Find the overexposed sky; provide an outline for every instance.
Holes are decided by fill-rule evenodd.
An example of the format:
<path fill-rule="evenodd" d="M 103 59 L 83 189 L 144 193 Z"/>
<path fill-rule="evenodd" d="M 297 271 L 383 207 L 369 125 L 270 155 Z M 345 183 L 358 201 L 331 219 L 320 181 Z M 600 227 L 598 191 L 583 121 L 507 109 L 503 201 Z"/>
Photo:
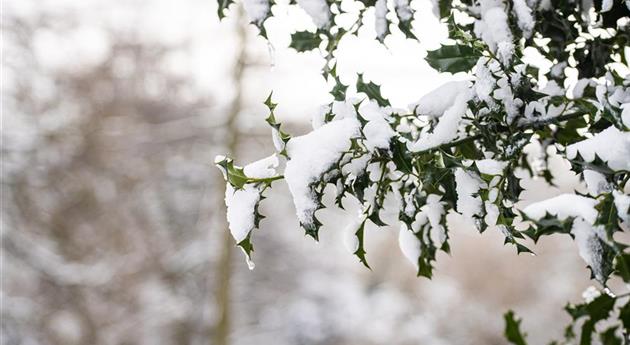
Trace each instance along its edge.
<path fill-rule="evenodd" d="M 57 69 L 90 68 L 100 63 L 107 56 L 109 43 L 115 35 L 136 34 L 142 41 L 166 43 L 174 48 L 165 67 L 175 73 L 192 76 L 200 91 L 221 102 L 227 103 L 232 95 L 232 86 L 229 79 L 236 49 L 234 11 L 229 11 L 227 18 L 220 22 L 216 12 L 216 2 L 209 0 L 154 0 L 150 1 L 130 0 L 89 0 L 83 1 L 61 0 L 23 0 L 5 4 L 4 15 L 16 14 L 24 18 L 33 17 L 36 12 L 74 13 L 78 27 L 62 35 L 46 29 L 37 31 L 33 48 L 40 63 L 48 68 Z M 331 100 L 326 83 L 319 73 L 324 61 L 319 51 L 300 53 L 288 48 L 291 31 L 315 28 L 310 19 L 303 10 L 285 3 L 273 7 L 275 16 L 266 22 L 270 42 L 257 35 L 257 29 L 251 24 L 248 28 L 248 62 L 255 66 L 246 72 L 245 95 L 247 115 L 264 117 L 261 103 L 273 89 L 275 101 L 280 103 L 277 114 L 281 120 L 308 121 L 319 108 Z M 392 27 L 393 34 L 385 40 L 386 47 L 375 41 L 371 14 L 367 13 L 368 22 L 357 37 L 349 36 L 342 41 L 338 54 L 338 71 L 344 83 L 355 84 L 357 73 L 364 73 L 366 78 L 382 85 L 382 93 L 391 100 L 394 107 L 405 107 L 436 86 L 454 77 L 433 71 L 424 61 L 425 49 L 435 49 L 446 36 L 446 30 L 433 15 L 431 1 L 417 0 L 412 4 L 419 15 L 413 25 L 422 44 L 407 39 L 396 29 Z M 5 75 L 6 87 L 10 87 L 12 75 Z M 183 45 L 185 49 L 175 49 Z M 344 7 L 349 8 L 350 1 Z"/>

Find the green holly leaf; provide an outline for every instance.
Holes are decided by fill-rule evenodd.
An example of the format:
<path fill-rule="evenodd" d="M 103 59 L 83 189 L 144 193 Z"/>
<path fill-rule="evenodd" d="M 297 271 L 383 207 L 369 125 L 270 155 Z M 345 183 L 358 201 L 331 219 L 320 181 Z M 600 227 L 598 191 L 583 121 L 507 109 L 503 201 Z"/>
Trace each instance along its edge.
<path fill-rule="evenodd" d="M 299 31 L 291 34 L 291 42 L 289 47 L 293 48 L 299 52 L 303 52 L 312 50 L 318 48 L 322 40 L 318 33 L 314 33 L 307 31 Z"/>
<path fill-rule="evenodd" d="M 619 310 L 619 318 L 621 321 L 624 328 L 625 329 L 630 329 L 630 300 L 628 300 L 625 305 L 622 306 Z"/>
<path fill-rule="evenodd" d="M 565 146 L 575 143 L 584 139 L 581 134 L 577 131 L 587 126 L 586 118 L 582 117 L 578 117 L 567 121 L 562 125 L 557 127 L 557 129 L 554 134 L 554 136 L 557 142 Z"/>
<path fill-rule="evenodd" d="M 630 283 L 630 254 L 626 253 L 618 254 L 615 260 L 615 273 L 621 277 L 624 282 Z"/>
<path fill-rule="evenodd" d="M 223 19 L 225 16 L 225 10 L 235 1 L 231 0 L 218 0 L 218 7 L 217 12 L 220 19 Z"/>
<path fill-rule="evenodd" d="M 525 338 L 527 335 L 520 330 L 520 326 L 521 320 L 515 317 L 514 311 L 509 310 L 508 312 L 504 314 L 505 326 L 504 334 L 507 339 L 511 344 L 518 345 L 527 345 Z"/>
<path fill-rule="evenodd" d="M 574 321 L 574 322 L 582 318 L 586 318 L 582 325 L 579 345 L 590 345 L 592 342 L 592 337 L 595 330 L 595 324 L 599 321 L 607 318 L 613 309 L 616 299 L 604 293 L 599 296 L 589 303 L 585 303 L 577 305 L 568 304 L 565 308 Z"/>
<path fill-rule="evenodd" d="M 614 202 L 614 198 L 612 193 L 606 193 L 600 201 L 595 207 L 598 212 L 598 216 L 596 220 L 595 225 L 600 225 L 604 227 L 609 235 L 611 235 L 615 232 L 621 230 L 618 224 L 618 216 L 617 209 Z"/>
<path fill-rule="evenodd" d="M 607 329 L 602 333 L 600 335 L 601 344 L 604 345 L 622 345 L 622 339 L 618 338 L 616 334 L 617 330 L 618 330 L 618 326 L 612 326 Z"/>
<path fill-rule="evenodd" d="M 244 252 L 247 256 L 248 259 L 251 259 L 252 252 L 254 251 L 253 246 L 251 242 L 251 232 L 250 232 L 245 239 L 238 243 L 237 244 Z"/>
<path fill-rule="evenodd" d="M 563 220 L 558 219 L 557 217 L 548 213 L 543 217 L 537 220 L 534 220 L 528 217 L 523 213 L 521 213 L 521 217 L 533 224 L 526 230 L 522 232 L 536 243 L 537 243 L 540 237 L 557 233 L 564 234 L 569 234 L 573 225 L 574 217 L 568 217 Z"/>
<path fill-rule="evenodd" d="M 449 16 L 450 16 L 452 5 L 452 0 L 438 0 L 439 12 L 440 18 L 445 18 Z"/>
<path fill-rule="evenodd" d="M 478 51 L 467 45 L 462 45 L 457 44 L 453 45 L 444 45 L 439 49 L 427 52 L 427 56 L 425 59 L 429 65 L 440 72 L 448 72 L 453 73 L 470 71 L 476 64 L 481 55 Z"/>
<path fill-rule="evenodd" d="M 270 93 L 268 97 L 264 103 L 269 109 L 269 115 L 265 120 L 273 129 L 274 141 L 278 141 L 275 146 L 281 146 L 277 149 L 282 156 L 288 157 L 287 153 L 285 149 L 286 145 L 291 138 L 290 135 L 281 130 L 281 123 L 277 122 L 274 112 L 277 104 L 272 102 L 272 93 Z"/>
<path fill-rule="evenodd" d="M 357 250 L 353 253 L 359 260 L 363 265 L 369 269 L 371 269 L 366 259 L 366 252 L 364 246 L 365 219 L 363 220 L 355 233 L 355 237 L 356 236 L 358 240 L 358 245 L 359 243 Z"/>
<path fill-rule="evenodd" d="M 336 69 L 337 65 L 336 64 L 326 73 L 325 77 L 326 79 L 328 75 L 332 76 L 333 80 L 335 84 L 330 92 L 330 94 L 334 97 L 335 101 L 344 101 L 346 98 L 346 93 L 348 86 L 341 83 L 340 78 L 338 77 Z"/>
<path fill-rule="evenodd" d="M 366 83 L 363 78 L 363 74 L 359 74 L 356 87 L 357 92 L 362 92 L 366 94 L 369 99 L 376 101 L 379 105 L 383 107 L 392 105 L 388 102 L 390 101 L 383 97 L 380 90 L 380 86 L 372 82 Z"/>
<path fill-rule="evenodd" d="M 228 183 L 236 189 L 242 189 L 244 185 L 248 182 L 248 177 L 245 175 L 243 167 L 235 166 L 232 159 L 228 157 L 221 157 L 223 158 L 214 162 L 220 169 L 223 173 L 224 177 Z"/>
<path fill-rule="evenodd" d="M 594 299 L 589 303 L 584 303 L 576 305 L 570 304 L 564 308 L 575 321 L 583 317 L 587 317 L 595 322 L 607 318 L 615 303 L 615 298 L 607 294 L 603 293 Z"/>
<path fill-rule="evenodd" d="M 405 143 L 401 142 L 398 140 L 392 140 L 390 144 L 390 148 L 392 152 L 392 160 L 398 170 L 406 174 L 411 174 L 413 170 L 412 162 L 412 158 L 407 149 Z"/>

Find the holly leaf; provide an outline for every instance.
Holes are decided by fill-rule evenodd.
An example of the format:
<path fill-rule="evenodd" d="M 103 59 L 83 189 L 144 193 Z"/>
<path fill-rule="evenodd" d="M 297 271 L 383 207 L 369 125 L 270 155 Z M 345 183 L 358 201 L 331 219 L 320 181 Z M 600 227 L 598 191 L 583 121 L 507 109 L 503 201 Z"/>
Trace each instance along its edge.
<path fill-rule="evenodd" d="M 228 157 L 223 157 L 220 159 L 215 161 L 215 163 L 220 169 L 223 173 L 224 177 L 228 183 L 236 189 L 242 189 L 247 182 L 249 178 L 245 175 L 243 167 L 235 166 L 232 159 Z"/>
<path fill-rule="evenodd" d="M 603 293 L 594 299 L 589 303 L 584 303 L 576 305 L 571 304 L 565 307 L 565 309 L 573 319 L 575 321 L 583 317 L 588 317 L 595 322 L 607 318 L 615 303 L 615 298 Z"/>
<path fill-rule="evenodd" d="M 318 33 L 314 33 L 307 31 L 299 31 L 291 34 L 291 42 L 289 47 L 294 49 L 299 52 L 304 52 L 312 50 L 318 48 L 322 40 Z"/>
<path fill-rule="evenodd" d="M 505 326 L 505 331 L 504 331 L 506 339 L 512 344 L 517 345 L 527 345 L 527 342 L 525 340 L 526 334 L 520 330 L 520 326 L 521 320 L 517 318 L 512 310 L 510 310 L 504 314 Z"/>
<path fill-rule="evenodd" d="M 606 229 L 607 233 L 611 235 L 616 231 L 620 231 L 620 227 L 618 225 L 618 216 L 617 209 L 614 202 L 614 196 L 610 193 L 608 193 L 603 196 L 603 198 L 595 207 L 598 212 L 598 216 L 596 220 L 595 225 L 602 225 Z"/>
<path fill-rule="evenodd" d="M 357 250 L 353 253 L 359 260 L 363 265 L 369 269 L 371 269 L 366 259 L 366 252 L 364 246 L 364 239 L 365 223 L 365 219 L 360 225 L 355 234 L 358 240 L 358 246 Z"/>
<path fill-rule="evenodd" d="M 622 306 L 619 310 L 619 319 L 621 320 L 622 324 L 625 329 L 630 329 L 630 300 L 628 300 L 625 305 Z"/>
<path fill-rule="evenodd" d="M 366 94 L 369 98 L 377 102 L 381 107 L 390 106 L 390 101 L 383 97 L 380 90 L 380 86 L 370 81 L 369 83 L 365 83 L 364 79 L 362 74 L 359 73 L 356 88 L 358 92 L 362 92 Z"/>
<path fill-rule="evenodd" d="M 521 213 L 521 217 L 525 220 L 534 223 L 526 230 L 522 232 L 536 243 L 540 237 L 557 233 L 565 234 L 569 234 L 573 225 L 574 217 L 568 217 L 563 220 L 558 219 L 557 217 L 548 213 L 543 217 L 537 220 L 534 220 L 528 217 L 523 213 Z"/>
<path fill-rule="evenodd" d="M 618 326 L 612 326 L 607 329 L 602 333 L 600 335 L 601 344 L 604 345 L 622 345 L 622 339 L 618 338 L 616 334 L 618 329 Z"/>
<path fill-rule="evenodd" d="M 438 0 L 439 12 L 440 18 L 445 18 L 449 16 L 451 12 L 452 4 L 452 0 Z"/>
<path fill-rule="evenodd" d="M 281 130 L 281 123 L 277 122 L 275 116 L 274 111 L 278 103 L 273 103 L 272 98 L 272 93 L 270 93 L 264 104 L 268 107 L 269 111 L 269 115 L 265 120 L 272 128 L 272 133 L 274 141 L 277 150 L 282 156 L 288 157 L 287 153 L 285 149 L 287 142 L 291 139 L 290 135 Z"/>
<path fill-rule="evenodd" d="M 225 16 L 225 10 L 235 1 L 231 0 L 218 0 L 218 7 L 217 11 L 219 18 L 219 19 L 223 19 Z"/>
<path fill-rule="evenodd" d="M 413 172 L 412 162 L 412 158 L 409 152 L 406 148 L 405 143 L 401 142 L 398 140 L 392 140 L 390 144 L 390 148 L 393 156 L 392 159 L 397 169 L 398 170 L 406 174 L 409 174 Z"/>
<path fill-rule="evenodd" d="M 623 253 L 618 255 L 615 259 L 615 273 L 621 277 L 624 282 L 630 283 L 630 254 L 626 253 Z"/>
<path fill-rule="evenodd" d="M 429 65 L 440 72 L 448 72 L 453 73 L 469 71 L 475 66 L 481 54 L 470 46 L 457 44 L 453 45 L 444 45 L 439 49 L 427 52 L 427 56 L 425 59 Z"/>

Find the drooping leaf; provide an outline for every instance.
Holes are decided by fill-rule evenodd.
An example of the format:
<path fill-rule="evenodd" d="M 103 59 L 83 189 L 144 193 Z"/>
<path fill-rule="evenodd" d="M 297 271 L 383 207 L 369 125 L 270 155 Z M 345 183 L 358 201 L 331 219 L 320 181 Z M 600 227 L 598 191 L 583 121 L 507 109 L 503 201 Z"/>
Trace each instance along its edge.
<path fill-rule="evenodd" d="M 365 224 L 365 220 L 363 220 L 355 233 L 355 235 L 357 238 L 358 242 L 358 246 L 357 250 L 353 253 L 359 260 L 363 265 L 369 269 L 371 269 L 366 259 L 366 252 L 364 246 Z"/>
<path fill-rule="evenodd" d="M 521 320 L 516 317 L 513 311 L 509 310 L 504 316 L 505 324 L 505 331 L 504 329 L 505 336 L 510 343 L 516 345 L 528 345 L 525 339 L 526 335 L 520 330 L 520 326 Z"/>

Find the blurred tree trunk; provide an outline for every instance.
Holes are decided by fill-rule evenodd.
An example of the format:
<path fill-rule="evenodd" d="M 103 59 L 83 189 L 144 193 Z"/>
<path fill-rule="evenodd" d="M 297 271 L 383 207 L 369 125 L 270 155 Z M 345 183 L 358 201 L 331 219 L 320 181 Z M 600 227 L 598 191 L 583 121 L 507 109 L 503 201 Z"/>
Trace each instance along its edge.
<path fill-rule="evenodd" d="M 227 226 L 226 217 L 220 217 L 222 226 L 220 226 L 223 251 L 217 263 L 217 279 L 216 304 L 219 315 L 214 334 L 214 338 L 211 344 L 216 345 L 229 345 L 229 336 L 231 325 L 231 313 L 230 304 L 231 288 L 230 283 L 232 274 L 231 259 L 234 246 L 234 241 Z M 238 150 L 239 134 L 237 119 L 242 106 L 242 79 L 246 61 L 246 49 L 247 35 L 242 8 L 238 5 L 236 19 L 236 32 L 237 48 L 236 61 L 233 72 L 233 84 L 235 88 L 235 95 L 229 108 L 225 131 L 225 141 L 227 153 L 230 154 L 234 153 Z M 223 198 L 224 193 L 220 193 L 218 205 L 224 205 Z M 217 181 L 217 185 L 225 185 L 222 179 Z M 217 214 L 226 214 L 224 211 Z"/>

